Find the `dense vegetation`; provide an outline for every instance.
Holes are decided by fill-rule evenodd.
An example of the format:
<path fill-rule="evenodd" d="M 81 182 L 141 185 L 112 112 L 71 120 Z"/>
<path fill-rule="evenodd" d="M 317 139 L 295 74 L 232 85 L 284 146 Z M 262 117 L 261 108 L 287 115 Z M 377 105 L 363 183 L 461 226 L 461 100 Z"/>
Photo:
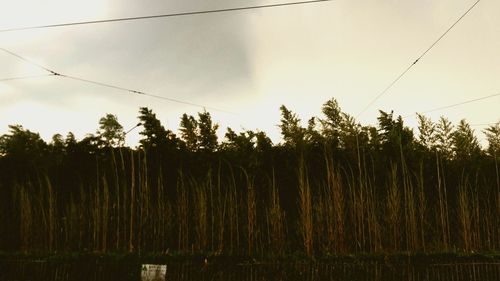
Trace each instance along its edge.
<path fill-rule="evenodd" d="M 281 256 L 297 253 L 319 256 L 353 253 L 442 252 L 460 251 L 471 252 L 499 251 L 500 247 L 500 184 L 498 162 L 500 147 L 500 123 L 485 129 L 489 147 L 482 149 L 465 119 L 455 126 L 443 117 L 435 123 L 420 114 L 418 133 L 404 126 L 402 118 L 381 111 L 377 127 L 361 125 L 341 110 L 333 98 L 322 106 L 323 117 L 310 119 L 304 128 L 298 116 L 284 106 L 280 108 L 282 116 L 280 125 L 283 143 L 274 145 L 264 132 L 256 131 L 235 132 L 228 128 L 223 141 L 219 142 L 216 134 L 217 126 L 206 111 L 194 116 L 182 115 L 179 136 L 164 128 L 150 109 L 141 107 L 139 116 L 142 139 L 136 149 L 124 146 L 124 132 L 115 115 L 108 114 L 100 120 L 98 131 L 78 141 L 70 132 L 65 138 L 58 134 L 48 144 L 37 134 L 18 125 L 10 126 L 10 132 L 0 137 L 0 250 L 28 252 L 151 252 L 202 253 L 261 256 Z"/>

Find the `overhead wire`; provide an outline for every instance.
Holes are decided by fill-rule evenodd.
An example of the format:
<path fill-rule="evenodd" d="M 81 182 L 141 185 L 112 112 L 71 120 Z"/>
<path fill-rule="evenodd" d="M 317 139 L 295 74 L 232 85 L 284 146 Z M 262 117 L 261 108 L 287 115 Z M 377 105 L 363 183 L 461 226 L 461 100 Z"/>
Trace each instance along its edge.
<path fill-rule="evenodd" d="M 53 71 L 37 63 L 19 55 L 11 51 L 4 48 L 0 47 L 0 50 L 9 54 L 21 60 L 39 68 L 48 72 L 55 75 L 56 73 Z"/>
<path fill-rule="evenodd" d="M 118 90 L 125 91 L 134 94 L 142 95 L 164 100 L 177 103 L 198 107 L 205 109 L 210 109 L 216 111 L 232 114 L 236 114 L 230 111 L 218 108 L 195 103 L 167 97 L 153 94 L 142 91 L 132 89 L 111 84 L 97 81 L 76 76 L 60 73 L 32 61 L 26 58 L 4 48 L 0 48 L 0 50 L 12 55 L 25 62 L 35 66 L 48 72 L 49 74 L 46 76 L 59 76 L 65 78 L 79 81 L 97 85 Z"/>
<path fill-rule="evenodd" d="M 18 27 L 12 28 L 0 29 L 0 33 L 34 29 L 52 28 L 82 25 L 96 24 L 129 21 L 152 19 L 173 17 L 186 16 L 206 14 L 227 12 L 248 10 L 269 8 L 278 7 L 309 4 L 324 2 L 330 2 L 336 0 L 312 0 L 308 1 L 303 1 L 280 3 L 275 4 L 259 5 L 230 8 L 206 10 L 174 13 L 142 16 L 117 18 L 100 20 L 83 21 L 53 24 L 32 26 L 24 27 Z"/>
<path fill-rule="evenodd" d="M 477 98 L 456 103 L 449 105 L 439 107 L 428 110 L 423 111 L 418 113 L 423 114 L 438 111 L 462 105 L 479 101 L 495 97 L 500 96 L 500 93 L 496 93 L 498 94 L 494 94 Z M 417 113 L 414 114 L 410 114 L 403 117 L 404 118 L 408 118 L 408 117 L 416 115 Z"/>
<path fill-rule="evenodd" d="M 49 74 L 32 75 L 24 76 L 18 76 L 14 77 L 2 78 L 1 77 L 0 82 L 5 82 L 10 81 L 21 80 L 37 78 L 43 77 L 54 76 L 54 75 L 49 73 Z"/>
<path fill-rule="evenodd" d="M 380 98 L 388 92 L 407 72 L 415 65 L 433 48 L 465 17 L 481 0 L 478 0 L 470 6 L 449 28 L 430 45 L 419 57 L 415 60 L 400 74 L 385 88 L 366 105 L 356 116 L 356 118 L 360 116 L 369 108 Z"/>
<path fill-rule="evenodd" d="M 151 97 L 168 101 L 177 103 L 182 104 L 198 107 L 205 109 L 210 109 L 216 111 L 232 114 L 236 114 L 230 111 L 214 107 L 199 104 L 181 100 L 153 94 L 146 92 L 127 88 L 110 84 L 97 81 L 83 78 L 64 74 L 57 74 L 61 77 L 79 81 L 97 85 L 101 86 L 115 89 L 132 93 L 132 94 L 136 94 Z"/>

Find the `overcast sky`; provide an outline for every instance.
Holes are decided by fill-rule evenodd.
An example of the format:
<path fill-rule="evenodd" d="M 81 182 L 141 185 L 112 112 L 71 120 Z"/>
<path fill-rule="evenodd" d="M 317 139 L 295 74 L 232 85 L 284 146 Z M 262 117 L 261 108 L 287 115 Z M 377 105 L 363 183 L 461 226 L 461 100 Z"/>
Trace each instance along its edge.
<path fill-rule="evenodd" d="M 51 28 L 0 33 L 0 46 L 60 73 L 102 82 L 236 113 L 232 114 L 211 110 L 214 121 L 220 123 L 222 136 L 228 126 L 237 131 L 244 129 L 259 129 L 268 133 L 276 143 L 279 139 L 279 107 L 282 103 L 300 116 L 304 122 L 312 116 L 320 116 L 321 105 L 330 98 L 336 98 L 345 112 L 356 115 L 440 36 L 473 4 L 475 0 L 339 0 L 323 3 L 146 20 Z M 500 0 L 483 0 L 392 88 L 357 119 L 363 124 L 375 124 L 379 109 L 406 115 L 481 97 L 500 93 Z M 136 125 L 139 107 L 150 107 L 166 127 L 176 132 L 181 114 L 186 113 L 195 115 L 201 108 L 138 95 L 59 77 L 41 77 L 30 79 L 0 82 L 0 134 L 7 133 L 9 124 L 20 124 L 49 140 L 54 133 L 74 132 L 78 139 L 97 130 L 99 118 L 108 113 L 116 114 L 125 131 Z M 0 29 L 70 22 L 280 3 L 288 1 L 189 0 L 92 0 L 80 1 L 58 0 L 2 0 L 0 11 Z M 464 118 L 472 124 L 494 123 L 500 120 L 500 95 L 493 98 L 426 114 L 436 121 L 442 114 L 455 123 Z M 11 77 L 45 74 L 43 70 L 0 51 L 0 80 Z M 134 129 L 127 138 L 127 144 L 135 146 L 140 129 Z M 409 126 L 415 126 L 415 117 L 405 118 Z M 479 138 L 484 126 L 473 126 Z"/>

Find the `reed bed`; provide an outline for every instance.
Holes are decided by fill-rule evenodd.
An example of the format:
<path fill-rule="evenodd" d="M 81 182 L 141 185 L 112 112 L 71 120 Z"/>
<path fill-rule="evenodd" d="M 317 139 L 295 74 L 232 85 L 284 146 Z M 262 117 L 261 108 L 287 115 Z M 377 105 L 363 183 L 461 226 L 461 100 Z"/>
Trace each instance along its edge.
<path fill-rule="evenodd" d="M 421 166 L 413 170 L 400 161 L 392 163 L 385 168 L 385 175 L 378 176 L 367 168 L 362 155 L 357 171 L 339 164 L 331 153 L 324 152 L 324 165 L 317 167 L 309 166 L 307 157 L 299 156 L 295 170 L 285 183 L 273 170 L 258 173 L 241 167 L 215 164 L 198 173 L 186 172 L 182 168 L 172 175 L 161 168 L 153 172 L 144 152 L 130 152 L 129 156 L 109 161 L 96 160 L 93 177 L 76 181 L 74 186 L 60 186 L 47 174 L 13 186 L 11 196 L 14 208 L 11 217 L 2 216 L 3 224 L 16 233 L 16 250 L 24 252 L 50 252 L 73 251 L 106 252 L 152 252 L 207 253 L 258 256 L 284 256 L 300 252 L 307 256 L 324 256 L 351 253 L 387 253 L 428 251 L 439 252 L 458 251 L 471 252 L 499 250 L 500 194 L 496 188 L 485 187 L 478 173 L 473 181 L 470 177 L 465 177 L 450 189 L 445 165 L 436 155 L 434 181 L 429 181 Z"/>

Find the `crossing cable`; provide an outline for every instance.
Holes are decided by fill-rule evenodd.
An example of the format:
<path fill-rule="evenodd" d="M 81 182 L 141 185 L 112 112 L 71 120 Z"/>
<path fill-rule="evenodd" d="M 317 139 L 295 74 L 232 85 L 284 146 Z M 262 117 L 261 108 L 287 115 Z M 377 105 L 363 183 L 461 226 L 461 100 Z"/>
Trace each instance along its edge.
<path fill-rule="evenodd" d="M 57 75 L 57 73 L 37 63 L 27 59 L 19 55 L 4 48 L 0 47 L 0 50 L 9 54 L 21 60 L 37 67 L 50 73 L 54 75 Z"/>
<path fill-rule="evenodd" d="M 494 94 L 477 98 L 449 105 L 443 106 L 428 110 L 420 112 L 418 113 L 423 114 L 438 111 L 466 104 L 491 98 L 495 97 L 500 96 L 500 93 L 496 93 L 498 94 Z M 408 118 L 408 117 L 416 115 L 417 113 L 413 114 L 412 114 L 404 116 L 403 118 Z"/>
<path fill-rule="evenodd" d="M 39 74 L 41 75 L 36 75 L 22 76 L 12 77 L 4 78 L 0 79 L 0 82 L 5 82 L 9 81 L 20 80 L 36 78 L 44 77 L 53 76 L 53 74 Z"/>
<path fill-rule="evenodd" d="M 222 109 L 217 108 L 203 105 L 186 101 L 166 97 L 149 93 L 142 91 L 131 89 L 119 86 L 97 81 L 60 73 L 39 64 L 25 58 L 15 53 L 4 48 L 0 47 L 0 50 L 5 52 L 11 55 L 16 57 L 21 60 L 44 70 L 50 73 L 45 76 L 57 76 L 70 79 L 88 83 L 93 84 L 100 86 L 114 89 L 140 95 L 147 96 L 168 101 L 188 105 L 198 107 L 205 109 L 210 109 L 216 111 L 232 114 L 236 114 L 236 113 Z"/>
<path fill-rule="evenodd" d="M 307 1 L 290 2 L 274 4 L 229 8 L 197 11 L 175 13 L 154 15 L 131 17 L 116 18 L 110 19 L 98 20 L 75 22 L 64 23 L 54 24 L 23 27 L 10 28 L 4 29 L 0 29 L 0 33 L 34 29 L 52 28 L 61 27 L 83 25 L 106 23 L 115 22 L 130 21 L 163 18 L 196 15 L 227 12 L 249 10 L 288 6 L 310 4 L 324 2 L 330 2 L 336 0 L 313 0 Z"/>
<path fill-rule="evenodd" d="M 98 85 L 104 87 L 115 89 L 128 92 L 139 95 L 147 96 L 168 101 L 177 103 L 182 104 L 198 107 L 205 109 L 210 109 L 216 111 L 232 114 L 236 114 L 236 113 L 226 110 L 218 108 L 203 105 L 177 99 L 170 98 L 163 96 L 153 94 L 138 90 L 131 89 L 119 86 L 114 85 L 93 80 L 83 78 L 64 74 L 58 74 L 58 76 L 87 83 Z"/>
<path fill-rule="evenodd" d="M 382 91 L 365 106 L 356 116 L 357 119 L 360 116 L 369 108 L 381 97 L 389 91 L 408 71 L 416 64 L 442 39 L 472 10 L 481 0 L 478 0 L 467 10 L 436 40 L 414 61 Z"/>

